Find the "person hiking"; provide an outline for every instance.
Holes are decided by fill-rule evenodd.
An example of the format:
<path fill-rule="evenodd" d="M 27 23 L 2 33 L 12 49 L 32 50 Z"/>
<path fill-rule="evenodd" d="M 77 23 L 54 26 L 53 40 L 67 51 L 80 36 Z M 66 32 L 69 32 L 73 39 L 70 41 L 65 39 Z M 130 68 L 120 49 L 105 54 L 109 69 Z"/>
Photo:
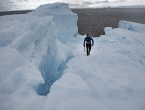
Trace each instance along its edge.
<path fill-rule="evenodd" d="M 93 46 L 94 45 L 94 41 L 92 37 L 91 38 L 87 32 L 86 36 L 88 37 L 85 37 L 84 42 L 83 46 L 84 44 L 84 49 L 85 47 L 85 41 L 86 43 L 86 47 L 87 51 L 85 52 L 87 52 L 87 56 L 90 55 L 91 47 L 92 46 Z M 92 45 L 91 44 L 91 39 L 92 41 Z"/>

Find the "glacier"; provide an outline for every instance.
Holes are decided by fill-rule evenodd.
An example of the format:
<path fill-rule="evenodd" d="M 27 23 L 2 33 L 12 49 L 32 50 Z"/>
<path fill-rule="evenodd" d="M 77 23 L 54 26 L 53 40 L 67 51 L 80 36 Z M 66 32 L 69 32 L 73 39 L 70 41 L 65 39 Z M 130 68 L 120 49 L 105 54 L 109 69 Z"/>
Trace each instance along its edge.
<path fill-rule="evenodd" d="M 144 110 L 145 106 L 144 104 L 145 100 L 145 48 L 145 40 L 144 33 L 145 25 L 127 21 L 120 21 L 117 28 L 108 27 L 104 28 L 105 35 L 102 35 L 98 38 L 93 38 L 95 43 L 89 56 L 86 56 L 86 52 L 84 52 L 83 41 L 85 36 L 80 36 L 77 32 L 78 29 L 77 24 L 78 16 L 71 11 L 67 3 L 56 3 L 52 4 L 48 4 L 42 5 L 35 10 L 27 14 L 17 15 L 9 15 L 0 17 L 0 91 L 0 110 L 18 110 L 16 109 L 24 110 L 66 110 L 106 110 Z"/>
<path fill-rule="evenodd" d="M 62 76 L 62 72 L 65 67 L 66 62 L 73 57 L 72 53 L 68 48 L 68 47 L 64 45 L 70 37 L 74 37 L 77 33 L 77 15 L 71 12 L 71 11 L 67 4 L 63 3 L 57 3 L 53 4 L 49 4 L 41 6 L 34 11 L 27 14 L 22 15 L 18 15 L 6 16 L 0 17 L 0 54 L 1 52 L 0 59 L 0 71 L 1 69 L 0 76 L 0 96 L 3 97 L 4 94 L 20 94 L 20 96 L 27 96 L 32 93 L 34 96 L 41 95 L 46 95 L 49 91 L 51 85 Z M 69 20 L 69 23 L 67 19 L 71 17 Z M 2 103 L 3 98 L 0 99 Z M 66 38 L 62 38 L 63 35 Z"/>

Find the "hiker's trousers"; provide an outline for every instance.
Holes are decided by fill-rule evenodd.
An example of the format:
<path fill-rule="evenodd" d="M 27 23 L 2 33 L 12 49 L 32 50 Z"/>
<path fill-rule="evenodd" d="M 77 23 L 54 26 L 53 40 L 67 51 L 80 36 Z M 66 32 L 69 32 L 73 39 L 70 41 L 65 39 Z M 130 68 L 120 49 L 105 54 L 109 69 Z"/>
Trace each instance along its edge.
<path fill-rule="evenodd" d="M 86 43 L 86 46 L 87 54 L 89 54 L 91 50 L 91 43 L 89 44 Z"/>

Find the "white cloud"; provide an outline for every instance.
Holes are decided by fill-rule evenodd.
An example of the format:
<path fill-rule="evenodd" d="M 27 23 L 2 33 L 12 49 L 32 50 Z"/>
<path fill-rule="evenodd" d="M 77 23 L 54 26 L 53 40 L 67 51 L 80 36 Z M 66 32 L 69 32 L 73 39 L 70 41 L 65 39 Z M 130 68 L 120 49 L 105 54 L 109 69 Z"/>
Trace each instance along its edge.
<path fill-rule="evenodd" d="M 68 3 L 71 8 L 80 8 L 95 7 L 116 6 L 121 6 L 125 5 L 123 6 L 134 5 L 145 5 L 145 0 L 1 0 L 0 7 L 0 11 L 17 10 L 34 9 L 38 7 L 39 5 L 49 3 L 59 2 L 63 2 Z"/>

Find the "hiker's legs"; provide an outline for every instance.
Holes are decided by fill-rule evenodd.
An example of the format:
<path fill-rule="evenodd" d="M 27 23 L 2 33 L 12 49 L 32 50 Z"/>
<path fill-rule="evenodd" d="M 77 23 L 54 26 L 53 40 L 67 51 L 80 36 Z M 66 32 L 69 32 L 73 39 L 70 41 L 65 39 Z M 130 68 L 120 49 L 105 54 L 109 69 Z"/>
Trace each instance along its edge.
<path fill-rule="evenodd" d="M 89 54 L 91 50 L 91 44 L 89 44 Z"/>
<path fill-rule="evenodd" d="M 89 52 L 89 46 L 90 45 L 86 44 L 86 48 L 87 52 L 86 50 L 88 56 Z"/>

